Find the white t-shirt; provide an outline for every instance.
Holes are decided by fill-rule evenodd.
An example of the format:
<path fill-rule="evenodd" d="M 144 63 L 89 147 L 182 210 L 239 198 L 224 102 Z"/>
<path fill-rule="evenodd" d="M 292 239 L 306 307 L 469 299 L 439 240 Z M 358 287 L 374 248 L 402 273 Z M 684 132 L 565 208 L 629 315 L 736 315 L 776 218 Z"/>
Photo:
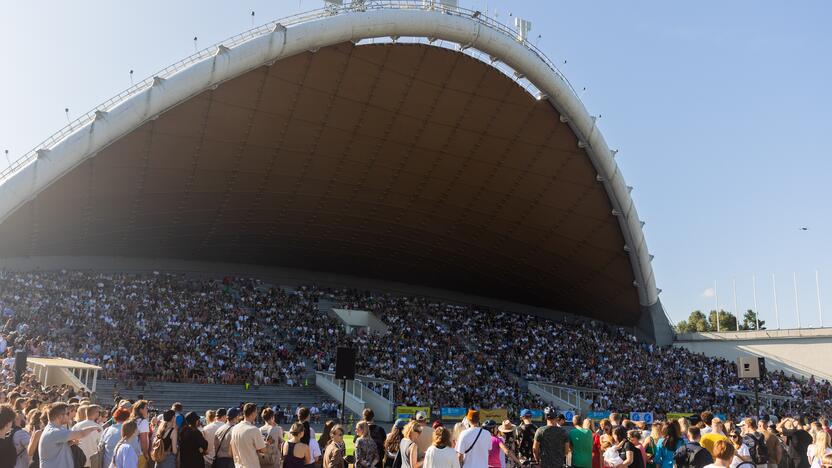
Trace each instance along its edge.
<path fill-rule="evenodd" d="M 87 460 L 84 466 L 89 467 L 90 465 L 90 458 L 97 450 L 99 441 L 103 432 L 99 431 L 94 431 L 79 440 L 78 445 L 82 450 L 86 456 Z M 94 421 L 89 420 L 85 420 L 75 424 L 72 428 L 73 431 L 78 431 L 93 427 L 101 429 L 100 425 Z"/>
<path fill-rule="evenodd" d="M 224 423 L 220 421 L 215 421 L 205 426 L 202 431 L 204 437 L 208 443 L 207 449 L 204 455 L 206 462 L 213 462 L 214 458 L 215 450 L 214 443 L 215 435 L 219 427 L 221 427 Z"/>
<path fill-rule="evenodd" d="M 258 450 L 265 448 L 265 443 L 259 429 L 254 425 L 246 420 L 234 426 L 232 430 L 230 443 L 232 450 L 235 468 L 260 468 L 259 458 L 257 454 Z"/>
<path fill-rule="evenodd" d="M 750 451 L 746 444 L 743 443 L 737 451 L 731 463 L 731 468 L 736 468 L 740 464 L 744 461 L 739 457 L 741 456 L 750 458 Z"/>
<path fill-rule="evenodd" d="M 460 468 L 457 451 L 450 447 L 445 447 L 441 449 L 435 446 L 431 446 L 426 451 L 423 463 L 423 468 Z"/>
<path fill-rule="evenodd" d="M 473 427 L 462 432 L 457 440 L 456 451 L 464 456 L 464 464 L 466 468 L 488 468 L 488 457 L 491 446 L 491 434 L 486 430 L 479 427 Z"/>

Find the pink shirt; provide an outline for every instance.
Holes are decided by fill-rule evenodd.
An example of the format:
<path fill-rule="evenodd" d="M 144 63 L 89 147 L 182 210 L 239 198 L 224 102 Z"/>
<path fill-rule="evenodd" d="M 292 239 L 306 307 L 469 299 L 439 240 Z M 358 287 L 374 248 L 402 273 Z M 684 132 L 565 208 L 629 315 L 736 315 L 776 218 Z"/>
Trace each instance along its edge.
<path fill-rule="evenodd" d="M 504 443 L 503 439 L 496 436 L 492 436 L 491 441 L 491 448 L 489 451 L 489 455 L 488 462 L 489 468 L 503 468 L 505 465 L 505 455 L 500 448 L 500 444 Z"/>

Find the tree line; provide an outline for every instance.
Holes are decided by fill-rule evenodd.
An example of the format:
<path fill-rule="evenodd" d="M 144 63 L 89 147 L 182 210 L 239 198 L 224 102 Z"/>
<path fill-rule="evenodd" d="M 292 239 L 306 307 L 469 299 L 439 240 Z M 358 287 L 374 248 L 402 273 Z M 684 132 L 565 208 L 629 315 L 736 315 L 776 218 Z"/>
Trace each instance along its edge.
<path fill-rule="evenodd" d="M 717 311 L 713 310 L 709 311 L 707 316 L 701 310 L 694 310 L 690 315 L 687 320 L 683 320 L 674 326 L 676 333 L 707 332 L 723 331 L 750 330 L 757 330 L 757 313 L 749 308 L 744 314 L 742 320 L 737 328 L 737 317 L 733 314 L 724 310 L 719 310 L 718 316 L 719 324 L 717 328 Z M 765 320 L 759 320 L 759 330 L 765 329 Z"/>

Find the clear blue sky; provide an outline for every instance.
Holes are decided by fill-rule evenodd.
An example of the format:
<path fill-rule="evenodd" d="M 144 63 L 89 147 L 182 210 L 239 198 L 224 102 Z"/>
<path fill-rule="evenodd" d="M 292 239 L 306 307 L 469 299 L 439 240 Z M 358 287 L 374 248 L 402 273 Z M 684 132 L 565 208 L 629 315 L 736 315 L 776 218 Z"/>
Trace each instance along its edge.
<path fill-rule="evenodd" d="M 577 89 L 588 88 L 582 97 L 590 113 L 602 115 L 599 124 L 612 148 L 620 149 L 618 159 L 642 217 L 665 307 L 674 322 L 686 317 L 690 310 L 714 306 L 706 291 L 717 280 L 720 305 L 732 310 L 731 281 L 736 278 L 740 310 L 751 307 L 751 275 L 756 273 L 761 317 L 774 325 L 771 274 L 776 273 L 782 327 L 796 326 L 792 271 L 799 274 L 800 308 L 803 326 L 819 323 L 813 271 L 820 270 L 827 325 L 832 325 L 832 252 L 830 248 L 832 185 L 827 180 L 832 174 L 832 90 L 832 2 L 821 0 L 791 2 L 750 0 L 682 2 L 662 0 L 640 1 L 460 0 L 461 6 L 495 11 L 504 22 L 510 12 L 533 21 L 532 37 L 542 36 L 538 45 L 558 64 Z M 0 148 L 19 156 L 65 124 L 64 107 L 75 117 L 130 85 L 128 70 L 139 80 L 193 52 L 194 35 L 202 48 L 251 27 L 250 11 L 255 10 L 257 24 L 323 5 L 322 0 L 221 1 L 191 0 L 129 2 L 106 0 L 86 1 L 0 0 L 0 43 L 5 44 L 0 77 Z"/>

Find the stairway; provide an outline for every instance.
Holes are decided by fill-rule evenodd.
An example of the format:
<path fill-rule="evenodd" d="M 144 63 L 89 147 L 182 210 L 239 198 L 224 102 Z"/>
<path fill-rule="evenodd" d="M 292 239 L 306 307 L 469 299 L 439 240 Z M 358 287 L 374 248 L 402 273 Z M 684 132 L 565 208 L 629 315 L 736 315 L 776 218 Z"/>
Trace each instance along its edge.
<path fill-rule="evenodd" d="M 195 411 L 201 415 L 208 409 L 236 407 L 242 402 L 251 402 L 259 405 L 267 404 L 294 408 L 299 404 L 308 407 L 312 405 L 320 407 L 322 402 L 331 400 L 327 395 L 313 385 L 308 387 L 292 387 L 284 385 L 276 385 L 253 387 L 247 390 L 241 385 L 203 384 L 155 382 L 148 382 L 144 388 L 125 389 L 122 384 L 118 386 L 118 391 L 122 398 L 134 400 L 141 394 L 145 399 L 153 401 L 152 407 L 162 410 L 167 409 L 175 402 L 182 402 L 186 412 Z M 116 380 L 98 380 L 96 394 L 99 402 L 109 406 L 113 401 L 113 392 Z"/>

